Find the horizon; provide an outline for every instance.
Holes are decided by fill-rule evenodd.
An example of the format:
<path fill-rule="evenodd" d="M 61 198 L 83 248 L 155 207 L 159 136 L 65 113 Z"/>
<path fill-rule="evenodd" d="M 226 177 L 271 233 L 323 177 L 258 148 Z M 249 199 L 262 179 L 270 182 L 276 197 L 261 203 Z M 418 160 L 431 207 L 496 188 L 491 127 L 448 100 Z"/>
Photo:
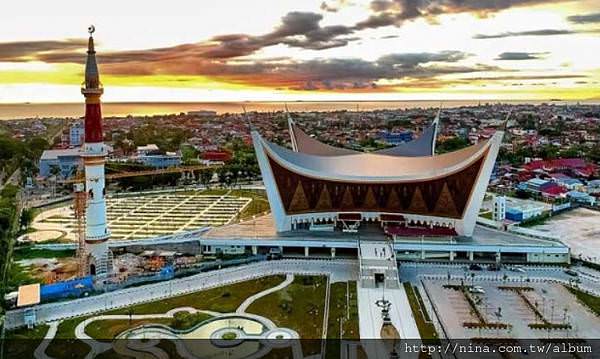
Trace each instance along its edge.
<path fill-rule="evenodd" d="M 89 25 L 94 24 L 97 30 L 94 34 L 101 79 L 107 90 L 102 100 L 113 103 L 164 102 L 251 102 L 466 101 L 535 101 L 556 99 L 578 101 L 599 99 L 600 69 L 592 50 L 600 47 L 600 0 L 528 0 L 491 2 L 375 0 L 371 1 L 315 0 L 299 3 L 287 0 L 274 3 L 266 0 L 258 4 L 231 0 L 206 8 L 201 4 L 175 0 L 167 4 L 147 4 L 144 8 L 111 0 L 99 3 L 92 14 L 88 7 L 63 0 L 44 5 L 26 0 L 9 5 L 10 9 L 0 17 L 0 65 L 0 103 L 75 103 L 81 101 L 80 91 Z M 157 31 L 146 31 L 149 25 L 160 25 Z"/>
<path fill-rule="evenodd" d="M 464 107 L 504 105 L 510 106 L 529 105 L 538 106 L 545 104 L 555 106 L 576 105 L 599 106 L 600 101 L 596 100 L 549 101 L 543 100 L 531 100 L 527 101 L 515 100 L 455 100 L 446 101 L 424 100 L 419 101 L 406 100 L 402 101 L 297 101 L 293 102 L 275 101 L 180 102 L 103 102 L 102 112 L 104 117 L 153 116 L 170 115 L 194 111 L 214 111 L 219 115 L 227 113 L 242 113 L 244 106 L 248 112 L 278 112 L 285 111 L 285 105 L 292 112 L 334 112 L 345 111 L 352 112 L 363 111 L 423 109 L 439 108 L 448 109 Z M 84 117 L 84 105 L 80 102 L 68 103 L 32 103 L 0 104 L 0 121 L 7 120 L 24 120 L 36 118 L 50 118 L 55 117 L 80 118 Z"/>

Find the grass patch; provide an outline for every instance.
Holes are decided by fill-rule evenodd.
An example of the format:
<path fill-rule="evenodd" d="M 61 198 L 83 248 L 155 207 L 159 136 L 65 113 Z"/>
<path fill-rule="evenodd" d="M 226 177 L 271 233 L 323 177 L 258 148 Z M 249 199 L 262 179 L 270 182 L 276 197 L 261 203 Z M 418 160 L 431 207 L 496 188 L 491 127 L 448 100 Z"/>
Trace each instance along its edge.
<path fill-rule="evenodd" d="M 340 339 L 340 320 L 343 320 L 342 325 L 342 339 L 355 339 L 359 338 L 358 314 L 358 308 L 356 282 L 352 281 L 350 282 L 340 282 L 332 283 L 330 289 L 329 314 L 327 336 L 328 339 Z"/>
<path fill-rule="evenodd" d="M 57 250 L 39 249 L 30 246 L 24 247 L 16 248 L 14 252 L 14 259 L 15 261 L 31 259 L 40 258 L 60 258 L 75 257 L 75 250 Z"/>
<path fill-rule="evenodd" d="M 289 286 L 257 300 L 248 308 L 247 312 L 257 314 L 270 319 L 277 325 L 295 330 L 303 340 L 302 345 L 305 356 L 320 353 L 320 341 L 313 341 L 309 339 L 318 339 L 322 337 L 323 320 L 327 279 L 323 276 L 296 276 Z"/>
<path fill-rule="evenodd" d="M 194 327 L 208 319 L 212 318 L 212 316 L 201 312 L 193 313 L 186 312 L 182 311 L 182 312 L 176 312 L 173 320 L 171 324 L 166 324 L 175 329 L 181 330 L 185 330 L 190 329 Z"/>
<path fill-rule="evenodd" d="M 227 340 L 232 340 L 237 338 L 237 334 L 233 332 L 227 332 L 222 335 L 222 339 Z"/>
<path fill-rule="evenodd" d="M 330 284 L 330 291 L 329 312 L 327 332 L 326 355 L 327 358 L 334 358 L 339 356 L 340 352 L 340 343 L 339 339 L 346 339 L 355 340 L 359 338 L 357 289 L 355 280 L 350 282 L 338 282 Z"/>
<path fill-rule="evenodd" d="M 270 207 L 266 195 L 265 191 L 261 190 L 243 190 L 233 189 L 228 195 L 239 197 L 251 198 L 252 200 L 241 212 L 239 216 L 239 220 L 244 220 L 252 218 L 253 215 L 261 215 L 265 213 L 270 211 Z"/>
<path fill-rule="evenodd" d="M 479 213 L 479 217 L 486 218 L 484 219 L 492 220 L 492 216 L 493 216 L 492 212 L 482 212 L 484 213 Z"/>
<path fill-rule="evenodd" d="M 46 354 L 51 357 L 60 358 L 84 358 L 90 352 L 90 347 L 82 341 L 75 338 L 74 332 L 77 325 L 89 317 L 79 317 L 65 320 L 60 323 L 54 339 L 50 343 L 46 351 Z"/>
<path fill-rule="evenodd" d="M 49 325 L 38 325 L 32 329 L 22 328 L 6 332 L 5 340 L 4 353 L 4 358 L 33 358 L 35 349 L 37 348 L 43 339 L 49 328 Z"/>
<path fill-rule="evenodd" d="M 86 326 L 85 331 L 90 337 L 100 341 L 111 341 L 119 334 L 128 329 L 143 325 L 152 324 L 161 324 L 169 326 L 173 324 L 173 318 L 155 318 L 153 319 L 135 319 L 131 320 L 125 319 L 108 319 L 95 321 Z"/>
<path fill-rule="evenodd" d="M 595 296 L 569 286 L 565 286 L 577 299 L 579 301 L 586 306 L 591 310 L 598 316 L 600 316 L 600 297 Z"/>
<path fill-rule="evenodd" d="M 421 298 L 417 288 L 412 286 L 410 282 L 405 282 L 403 283 L 407 297 L 417 325 L 421 338 L 427 340 L 434 340 L 437 342 L 439 337 L 435 328 Z"/>
<path fill-rule="evenodd" d="M 164 313 L 172 309 L 180 307 L 189 307 L 226 313 L 235 311 L 247 297 L 275 286 L 284 281 L 285 277 L 281 275 L 277 275 L 241 282 L 226 286 L 214 288 L 202 291 L 152 302 L 144 303 L 125 308 L 110 311 L 104 314 L 149 314 Z"/>

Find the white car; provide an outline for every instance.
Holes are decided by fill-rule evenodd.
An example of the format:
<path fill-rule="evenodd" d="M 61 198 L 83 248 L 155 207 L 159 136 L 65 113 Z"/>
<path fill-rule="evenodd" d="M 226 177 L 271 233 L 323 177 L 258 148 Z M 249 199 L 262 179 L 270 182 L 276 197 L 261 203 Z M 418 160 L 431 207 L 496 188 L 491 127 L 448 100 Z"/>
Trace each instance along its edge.
<path fill-rule="evenodd" d="M 468 290 L 472 293 L 483 294 L 485 294 L 485 290 L 481 287 L 479 286 L 475 286 L 471 288 Z"/>
<path fill-rule="evenodd" d="M 526 272 L 523 268 L 519 266 L 514 266 L 516 267 L 512 267 L 512 271 L 518 272 L 520 273 L 524 273 Z"/>

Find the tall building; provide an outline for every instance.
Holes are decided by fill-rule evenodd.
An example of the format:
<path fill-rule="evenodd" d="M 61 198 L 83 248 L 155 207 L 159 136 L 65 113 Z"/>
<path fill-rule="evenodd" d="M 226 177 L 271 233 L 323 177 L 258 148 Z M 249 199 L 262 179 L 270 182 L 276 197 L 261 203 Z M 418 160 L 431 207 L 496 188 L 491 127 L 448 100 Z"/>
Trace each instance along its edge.
<path fill-rule="evenodd" d="M 74 147 L 78 147 L 82 145 L 84 141 L 85 137 L 85 129 L 83 123 L 79 122 L 76 122 L 70 126 L 69 133 L 69 146 Z"/>
<path fill-rule="evenodd" d="M 86 221 L 85 236 L 88 272 L 91 275 L 104 276 L 111 272 L 112 262 L 112 256 L 107 244 L 110 234 L 107 223 L 105 192 L 105 159 L 107 155 L 107 148 L 103 141 L 101 106 L 100 98 L 103 93 L 103 89 L 99 79 L 99 74 L 95 54 L 93 35 L 94 27 L 90 26 L 89 31 L 90 35 L 89 39 L 85 72 L 85 80 L 82 86 L 81 91 L 85 98 L 85 140 L 82 152 L 82 156 L 85 170 L 85 189 L 87 193 Z"/>
<path fill-rule="evenodd" d="M 506 218 L 506 198 L 505 196 L 501 196 L 495 195 L 493 201 L 493 212 L 492 217 L 494 221 L 504 221 Z"/>

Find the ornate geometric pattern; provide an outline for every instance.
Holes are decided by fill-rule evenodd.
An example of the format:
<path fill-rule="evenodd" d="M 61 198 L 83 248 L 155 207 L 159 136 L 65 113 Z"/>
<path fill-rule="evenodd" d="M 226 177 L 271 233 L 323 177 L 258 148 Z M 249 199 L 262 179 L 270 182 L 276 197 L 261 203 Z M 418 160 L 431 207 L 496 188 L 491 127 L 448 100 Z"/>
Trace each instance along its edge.
<path fill-rule="evenodd" d="M 441 178 L 417 182 L 379 183 L 353 183 L 316 179 L 296 173 L 280 165 L 269 157 L 269 162 L 273 172 L 280 196 L 287 214 L 296 214 L 316 212 L 349 212 L 354 211 L 400 213 L 435 216 L 459 219 L 463 217 L 464 211 L 487 153 L 486 152 L 472 164 L 458 172 Z"/>

